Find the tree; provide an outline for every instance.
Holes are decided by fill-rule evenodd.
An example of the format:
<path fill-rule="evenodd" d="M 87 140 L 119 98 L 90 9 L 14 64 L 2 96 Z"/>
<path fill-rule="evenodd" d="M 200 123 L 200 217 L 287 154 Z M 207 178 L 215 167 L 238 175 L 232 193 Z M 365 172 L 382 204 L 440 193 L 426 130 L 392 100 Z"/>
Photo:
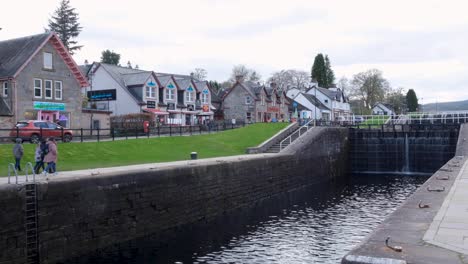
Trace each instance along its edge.
<path fill-rule="evenodd" d="M 75 50 L 80 50 L 82 46 L 76 45 L 77 43 L 75 39 L 80 33 L 82 29 L 78 21 L 78 14 L 75 9 L 70 6 L 70 0 L 62 0 L 59 7 L 56 9 L 54 14 L 50 20 L 49 18 L 49 30 L 55 32 L 69 52 L 73 55 Z"/>
<path fill-rule="evenodd" d="M 305 90 L 310 82 L 310 77 L 308 73 L 304 71 L 294 70 L 293 68 L 288 70 L 283 70 L 273 73 L 271 77 L 267 81 L 268 83 L 275 82 L 280 90 L 286 91 L 292 88 L 296 88 L 300 90 Z"/>
<path fill-rule="evenodd" d="M 328 55 L 326 55 L 325 58 L 325 63 L 326 75 L 327 85 L 323 87 L 329 88 L 333 84 L 335 80 L 335 76 L 333 70 L 331 68 L 331 64 Z"/>
<path fill-rule="evenodd" d="M 201 68 L 195 68 L 193 72 L 191 72 L 191 75 L 196 79 L 202 81 L 206 80 L 207 75 L 207 71 L 205 69 Z"/>
<path fill-rule="evenodd" d="M 114 52 L 107 49 L 108 50 L 102 51 L 101 56 L 101 62 L 103 63 L 115 65 L 118 65 L 120 61 L 120 54 Z"/>
<path fill-rule="evenodd" d="M 404 89 L 400 87 L 396 89 L 391 89 L 387 94 L 385 100 L 386 103 L 392 106 L 397 115 L 406 112 L 407 105 L 406 102 L 406 98 L 404 94 Z"/>
<path fill-rule="evenodd" d="M 317 54 L 314 60 L 314 63 L 311 70 L 311 75 L 312 79 L 315 79 L 320 87 L 329 88 L 333 83 L 335 79 L 334 73 L 333 72 L 331 68 L 331 64 L 329 59 L 327 55 L 323 56 L 324 55 L 320 53 L 318 54 Z"/>
<path fill-rule="evenodd" d="M 246 66 L 241 64 L 242 65 L 237 65 L 233 67 L 230 78 L 228 80 L 231 84 L 236 82 L 238 76 L 242 78 L 244 81 L 248 81 L 257 82 L 261 81 L 261 75 L 256 71 L 252 69 L 247 68 Z"/>
<path fill-rule="evenodd" d="M 414 90 L 413 89 L 409 89 L 406 95 L 406 101 L 409 113 L 410 112 L 416 112 L 418 109 L 418 99 Z"/>
<path fill-rule="evenodd" d="M 208 85 L 211 89 L 213 91 L 217 93 L 221 88 L 221 84 L 220 84 L 216 81 L 210 81 L 209 80 Z"/>
<path fill-rule="evenodd" d="M 364 104 L 367 109 L 371 109 L 377 102 L 382 102 L 384 99 L 386 94 L 389 89 L 389 84 L 387 80 L 383 78 L 381 71 L 376 69 L 372 69 L 365 72 L 359 73 L 353 76 L 352 85 L 353 85 L 352 89 L 350 93 L 351 97 L 361 100 Z"/>

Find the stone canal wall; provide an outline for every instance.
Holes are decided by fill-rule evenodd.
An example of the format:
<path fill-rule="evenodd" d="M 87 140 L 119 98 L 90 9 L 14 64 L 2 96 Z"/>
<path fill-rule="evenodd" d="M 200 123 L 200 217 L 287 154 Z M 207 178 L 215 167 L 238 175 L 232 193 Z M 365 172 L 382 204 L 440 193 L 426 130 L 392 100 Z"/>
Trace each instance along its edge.
<path fill-rule="evenodd" d="M 384 220 L 380 226 L 373 231 L 361 244 L 357 246 L 342 259 L 342 264 L 375 264 L 379 263 L 400 264 L 418 263 L 431 264 L 438 264 L 442 263 L 459 264 L 465 263 L 466 257 L 453 251 L 427 243 L 423 238 L 437 214 L 443 205 L 444 201 L 462 169 L 462 165 L 468 160 L 468 124 L 462 124 L 459 133 L 455 156 L 446 163 L 436 172 L 412 195 L 395 211 Z M 399 251 L 393 250 L 386 246 L 385 241 L 388 237 L 390 246 L 399 246 L 403 249 Z"/>
<path fill-rule="evenodd" d="M 207 220 L 234 209 L 253 205 L 258 202 L 282 193 L 318 183 L 335 179 L 345 174 L 347 161 L 347 129 L 339 128 L 315 128 L 286 149 L 283 154 L 261 154 L 216 158 L 200 160 L 130 166 L 78 172 L 70 172 L 48 180 L 40 180 L 37 186 L 38 202 L 39 257 L 42 263 L 52 263 L 72 257 L 81 255 L 117 243 L 160 232 L 165 232 L 186 224 Z M 24 214 L 21 210 L 24 206 L 24 189 L 19 185 L 8 185 L 0 190 L 2 213 L 0 217 L 0 263 L 25 263 L 25 245 Z"/>

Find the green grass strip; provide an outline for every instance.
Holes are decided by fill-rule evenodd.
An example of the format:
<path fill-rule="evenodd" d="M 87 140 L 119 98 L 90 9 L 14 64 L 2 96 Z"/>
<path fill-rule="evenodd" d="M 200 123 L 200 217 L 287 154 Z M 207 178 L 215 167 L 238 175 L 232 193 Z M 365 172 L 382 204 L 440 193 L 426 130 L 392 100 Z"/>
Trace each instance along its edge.
<path fill-rule="evenodd" d="M 167 137 L 144 139 L 134 139 L 103 142 L 68 143 L 58 143 L 59 155 L 57 165 L 57 171 L 64 171 L 108 167 L 138 164 L 184 160 L 190 159 L 190 152 L 198 152 L 198 158 L 205 158 L 245 154 L 246 148 L 257 146 L 290 124 L 288 123 L 257 123 L 242 128 L 210 134 L 187 136 Z M 12 152 L 13 144 L 0 145 L 0 176 L 8 175 L 8 163 L 15 163 Z M 35 144 L 24 143 L 25 154 L 21 163 L 23 171 L 23 176 L 27 161 L 34 163 Z"/>

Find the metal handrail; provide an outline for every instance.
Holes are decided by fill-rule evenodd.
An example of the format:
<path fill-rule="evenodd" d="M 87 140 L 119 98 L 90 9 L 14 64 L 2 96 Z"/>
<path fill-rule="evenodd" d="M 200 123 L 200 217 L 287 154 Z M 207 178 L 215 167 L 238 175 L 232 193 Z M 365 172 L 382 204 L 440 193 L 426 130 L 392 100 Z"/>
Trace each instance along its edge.
<path fill-rule="evenodd" d="M 13 163 L 9 163 L 8 166 L 8 184 L 10 184 L 11 169 L 12 170 L 13 170 L 15 174 L 16 184 L 18 184 L 18 174 L 14 164 Z"/>
<path fill-rule="evenodd" d="M 30 167 L 32 172 L 33 178 L 33 183 L 35 182 L 35 178 L 36 174 L 33 167 L 31 162 L 28 162 L 26 165 L 26 169 L 25 174 L 26 178 L 26 182 L 28 182 L 28 175 L 29 169 Z"/>
<path fill-rule="evenodd" d="M 298 138 L 310 129 L 309 124 L 311 124 L 311 123 L 316 121 L 314 119 L 309 121 L 303 125 L 297 130 L 286 138 L 284 139 L 280 142 L 280 152 L 283 148 L 283 144 L 285 141 L 289 141 L 288 145 L 292 143 L 292 137 L 297 134 L 299 134 L 297 138 Z M 303 133 L 301 133 L 303 128 L 305 128 L 305 132 Z"/>

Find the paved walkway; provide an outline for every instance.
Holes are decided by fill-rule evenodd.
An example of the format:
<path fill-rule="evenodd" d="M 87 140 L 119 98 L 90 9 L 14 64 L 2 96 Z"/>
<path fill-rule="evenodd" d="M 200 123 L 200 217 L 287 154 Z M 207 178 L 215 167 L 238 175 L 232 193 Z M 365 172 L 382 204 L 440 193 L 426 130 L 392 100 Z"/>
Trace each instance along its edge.
<path fill-rule="evenodd" d="M 437 214 L 434 218 L 428 230 L 424 236 L 424 241 L 438 246 L 464 254 L 468 254 L 468 161 L 466 161 L 460 171 L 454 183 Z"/>

